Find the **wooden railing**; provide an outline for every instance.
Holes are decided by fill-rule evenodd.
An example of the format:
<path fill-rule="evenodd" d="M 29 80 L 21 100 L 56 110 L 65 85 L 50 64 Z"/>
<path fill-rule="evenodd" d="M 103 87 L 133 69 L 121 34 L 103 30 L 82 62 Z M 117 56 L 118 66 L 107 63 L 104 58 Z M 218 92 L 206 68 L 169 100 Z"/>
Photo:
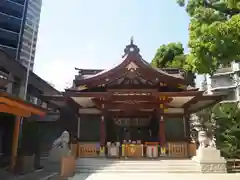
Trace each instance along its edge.
<path fill-rule="evenodd" d="M 194 156 L 196 153 L 196 145 L 192 143 L 182 142 L 168 142 L 166 146 L 166 150 L 167 150 L 166 156 L 171 157 L 182 158 L 186 158 Z M 101 154 L 101 150 L 98 146 L 99 143 L 78 143 L 78 145 L 76 146 L 72 146 L 72 149 L 74 156 L 79 157 L 97 157 Z M 119 156 L 130 157 L 143 157 L 147 156 L 146 153 L 146 146 L 148 145 L 138 144 L 129 144 L 125 145 L 123 143 L 117 151 L 119 151 L 116 156 L 121 157 Z M 160 146 L 157 151 L 157 157 L 162 156 L 164 155 L 160 154 L 160 148 L 161 150 Z M 105 149 L 109 148 L 111 148 L 106 146 Z M 107 156 L 110 156 L 109 151 Z M 105 154 L 103 151 L 103 156 L 105 156 Z M 110 149 L 107 150 L 110 151 Z"/>
<path fill-rule="evenodd" d="M 97 144 L 95 143 L 79 143 L 78 146 L 78 156 L 81 157 L 96 157 L 98 156 L 97 151 Z"/>
<path fill-rule="evenodd" d="M 188 143 L 184 142 L 169 142 L 168 145 L 168 155 L 171 157 L 182 157 L 180 158 L 188 157 Z"/>

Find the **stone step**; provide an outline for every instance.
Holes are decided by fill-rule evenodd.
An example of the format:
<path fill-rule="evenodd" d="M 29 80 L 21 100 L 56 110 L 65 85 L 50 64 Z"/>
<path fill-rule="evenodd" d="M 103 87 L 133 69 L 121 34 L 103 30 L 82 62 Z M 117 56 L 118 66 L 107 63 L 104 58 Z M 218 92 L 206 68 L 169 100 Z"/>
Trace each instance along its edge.
<path fill-rule="evenodd" d="M 171 163 L 157 162 L 159 163 L 151 162 L 139 162 L 135 163 L 125 162 L 118 163 L 120 162 L 106 163 L 94 163 L 82 162 L 82 163 L 80 162 L 75 163 L 78 165 L 109 165 L 114 164 L 118 165 L 119 164 L 123 164 L 127 166 L 128 165 L 134 166 L 135 165 L 154 165 L 152 166 L 161 165 L 179 165 L 177 166 L 187 165 L 191 166 L 196 164 L 195 162 L 183 163 Z"/>
<path fill-rule="evenodd" d="M 199 168 L 197 164 L 193 161 L 189 160 L 135 160 L 129 160 L 107 159 L 84 159 L 84 158 L 77 161 L 77 171 L 84 173 L 92 173 L 96 172 L 105 173 L 155 173 L 199 173 Z"/>
<path fill-rule="evenodd" d="M 124 165 L 118 164 L 120 165 L 116 165 L 112 164 L 114 165 L 104 165 L 100 166 L 96 165 L 78 165 L 75 167 L 84 168 L 92 168 L 90 167 L 97 168 L 107 167 L 120 168 L 143 168 L 141 167 L 150 168 L 157 168 L 155 167 L 160 168 L 191 168 L 198 167 L 198 165 L 191 165 L 193 166 L 185 165 L 158 165 L 154 166 L 150 165 L 152 166 L 141 164 L 143 165 Z"/>
<path fill-rule="evenodd" d="M 103 167 L 105 166 L 100 167 L 86 166 L 77 166 L 78 169 L 106 169 L 110 170 L 108 169 L 115 170 L 143 170 L 143 171 L 146 170 L 167 170 L 171 169 L 178 170 L 197 170 L 198 168 L 194 166 L 192 167 L 183 167 L 179 166 L 171 167 L 167 166 L 165 167 L 159 167 L 151 166 L 153 167 L 141 166 L 133 166 L 129 167 L 121 166 L 112 166 L 106 167 L 108 166 Z"/>
<path fill-rule="evenodd" d="M 158 170 L 152 169 L 145 170 L 133 169 L 115 169 L 77 169 L 76 173 L 77 172 L 82 173 L 200 173 L 199 170 L 194 170 L 184 169 L 178 170 L 180 169 L 171 169 L 171 168 L 169 169 Z"/>
<path fill-rule="evenodd" d="M 86 167 L 84 166 L 91 167 L 111 167 L 109 166 L 114 167 L 122 167 L 122 166 L 127 168 L 132 167 L 143 167 L 141 166 L 148 167 L 167 167 L 171 168 L 178 167 L 184 167 L 186 168 L 198 166 L 197 164 L 180 164 L 182 165 L 174 164 L 153 164 L 155 165 L 151 164 L 146 164 L 140 163 L 142 164 L 76 164 L 77 167 Z"/>
<path fill-rule="evenodd" d="M 110 166 L 123 166 L 127 167 L 136 166 L 146 166 L 157 167 L 155 166 L 162 167 L 166 167 L 164 166 L 171 167 L 176 167 L 174 166 L 179 167 L 177 166 L 186 167 L 190 167 L 198 165 L 196 163 L 188 164 L 177 164 L 171 163 L 173 164 L 168 163 L 170 164 L 164 163 L 160 163 L 156 164 L 146 163 L 130 164 L 126 163 L 117 163 L 109 164 L 111 163 L 107 164 L 89 164 L 83 163 L 85 164 L 75 164 L 78 166 L 93 166 L 97 167 Z"/>
<path fill-rule="evenodd" d="M 135 165 L 137 164 L 152 165 L 159 165 L 163 164 L 168 165 L 168 164 L 170 165 L 174 164 L 175 165 L 194 165 L 195 163 L 195 162 L 190 160 L 186 161 L 171 161 L 157 160 L 141 161 L 117 161 L 119 160 L 113 161 L 85 161 L 79 160 L 75 163 L 78 165 L 84 164 L 84 165 L 88 164 L 89 165 L 96 165 L 117 164 Z"/>
<path fill-rule="evenodd" d="M 96 158 L 80 158 L 76 161 L 81 162 L 92 162 L 96 163 L 109 162 L 113 163 L 111 162 L 128 163 L 134 163 L 145 162 L 143 163 L 147 162 L 156 163 L 162 162 L 167 163 L 182 163 L 195 162 L 190 159 L 173 160 L 169 160 L 155 159 L 138 159 L 134 160 L 128 159 L 108 159 L 102 158 L 104 159 L 98 158 L 100 159 Z"/>

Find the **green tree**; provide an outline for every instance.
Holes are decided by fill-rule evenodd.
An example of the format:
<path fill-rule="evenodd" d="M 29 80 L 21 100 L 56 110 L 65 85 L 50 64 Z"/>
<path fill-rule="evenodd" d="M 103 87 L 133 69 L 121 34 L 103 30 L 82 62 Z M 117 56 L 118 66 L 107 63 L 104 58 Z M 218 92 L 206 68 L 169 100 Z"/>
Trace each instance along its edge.
<path fill-rule="evenodd" d="M 186 60 L 186 55 L 184 54 L 184 50 L 183 45 L 179 42 L 177 43 L 170 43 L 166 45 L 162 45 L 158 48 L 156 53 L 151 63 L 152 65 L 153 66 L 159 68 L 177 68 L 184 69 L 186 72 L 187 81 L 188 81 L 190 85 L 194 86 L 195 85 L 194 78 L 195 80 L 195 76 L 190 69 L 191 69 L 187 63 Z"/>
<path fill-rule="evenodd" d="M 155 56 L 152 61 L 152 65 L 159 68 L 163 68 L 175 66 L 180 66 L 182 65 L 181 62 L 183 60 L 185 61 L 184 54 L 184 49 L 181 43 L 168 43 L 170 44 L 160 46 L 157 50 Z M 175 61 L 176 56 L 177 56 L 179 60 L 180 57 L 180 61 L 178 62 Z M 183 59 L 181 59 L 182 57 Z"/>
<path fill-rule="evenodd" d="M 177 0 L 179 5 L 185 8 L 190 17 L 189 34 L 189 41 L 190 53 L 187 57 L 187 64 L 191 67 L 194 72 L 201 74 L 207 73 L 211 74 L 215 72 L 219 65 L 226 65 L 233 61 L 240 61 L 240 50 L 239 52 L 240 44 L 240 1 L 238 0 Z"/>
<path fill-rule="evenodd" d="M 240 114 L 239 103 L 225 103 L 223 104 L 218 104 L 213 110 L 213 117 L 216 123 L 215 133 L 216 137 L 216 142 L 217 146 L 221 151 L 225 157 L 232 158 L 240 158 Z"/>
<path fill-rule="evenodd" d="M 214 108 L 207 108 L 205 109 L 204 109 L 196 113 L 196 114 L 198 118 L 197 123 L 195 127 L 197 127 L 197 128 L 207 132 L 208 137 L 212 138 L 214 134 L 215 124 L 214 118 L 211 117 L 213 116 L 212 109 Z"/>
<path fill-rule="evenodd" d="M 228 158 L 240 158 L 240 113 L 239 104 L 235 102 L 234 103 L 230 102 L 226 102 L 224 103 L 220 103 L 216 105 L 211 108 L 205 109 L 195 114 L 198 116 L 198 121 L 196 125 L 194 126 L 196 127 L 203 130 L 207 132 L 208 137 L 212 138 L 214 135 L 216 138 L 216 142 L 217 148 L 219 148 L 223 155 Z"/>

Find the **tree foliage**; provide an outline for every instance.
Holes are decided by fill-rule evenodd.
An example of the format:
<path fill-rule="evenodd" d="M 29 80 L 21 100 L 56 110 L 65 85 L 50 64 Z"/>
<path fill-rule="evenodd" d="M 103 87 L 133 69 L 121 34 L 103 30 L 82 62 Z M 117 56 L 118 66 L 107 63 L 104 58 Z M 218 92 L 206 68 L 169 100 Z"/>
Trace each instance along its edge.
<path fill-rule="evenodd" d="M 214 119 L 212 118 L 213 114 L 212 112 L 212 108 L 207 108 L 205 109 L 204 109 L 196 113 L 197 117 L 198 117 L 197 121 L 198 121 L 195 127 L 196 127 L 201 130 L 203 130 L 207 132 L 208 137 L 212 137 L 214 135 L 215 123 Z"/>
<path fill-rule="evenodd" d="M 202 110 L 196 114 L 198 117 L 198 123 L 196 127 L 203 130 L 207 132 L 208 135 L 211 139 L 214 135 L 216 138 L 216 142 L 217 148 L 219 148 L 224 156 L 230 158 L 240 158 L 240 114 L 239 103 L 231 102 L 220 103 L 211 108 Z"/>
<path fill-rule="evenodd" d="M 189 34 L 189 41 L 190 53 L 187 57 L 187 64 L 196 72 L 201 74 L 206 73 L 213 74 L 220 65 L 226 65 L 233 61 L 240 61 L 240 5 L 240 1 L 238 0 L 177 0 L 179 5 L 185 7 L 186 10 L 190 17 Z"/>
<path fill-rule="evenodd" d="M 217 145 L 220 149 L 224 156 L 231 158 L 240 158 L 240 112 L 239 103 L 226 103 L 222 104 L 218 104 L 213 110 L 214 118 L 216 123 L 215 136 L 216 134 Z"/>
<path fill-rule="evenodd" d="M 155 56 L 152 61 L 152 65 L 159 68 L 176 67 L 176 68 L 183 67 L 184 62 L 185 64 L 184 49 L 181 43 L 168 43 L 170 44 L 160 46 L 157 50 Z"/>
<path fill-rule="evenodd" d="M 175 43 L 170 43 L 166 45 L 162 45 L 158 48 L 156 53 L 151 63 L 152 65 L 153 66 L 159 68 L 178 68 L 183 69 L 186 71 L 187 81 L 188 81 L 190 85 L 194 86 L 195 85 L 194 78 L 195 80 L 195 76 L 192 72 L 191 69 L 187 63 L 186 60 L 186 55 L 184 54 L 184 50 L 183 45 L 179 42 Z"/>

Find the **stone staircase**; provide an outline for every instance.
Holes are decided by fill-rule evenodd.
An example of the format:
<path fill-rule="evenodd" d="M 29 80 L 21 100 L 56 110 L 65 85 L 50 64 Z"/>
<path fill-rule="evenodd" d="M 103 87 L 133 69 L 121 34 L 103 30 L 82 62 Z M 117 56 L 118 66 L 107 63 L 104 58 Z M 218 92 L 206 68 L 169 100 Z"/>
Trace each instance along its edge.
<path fill-rule="evenodd" d="M 199 173 L 199 169 L 197 163 L 196 165 L 194 161 L 188 160 L 146 160 L 126 160 L 108 159 L 86 158 L 82 158 L 78 160 L 77 161 L 77 172 L 82 173 L 100 173 L 98 172 L 105 173 Z"/>

